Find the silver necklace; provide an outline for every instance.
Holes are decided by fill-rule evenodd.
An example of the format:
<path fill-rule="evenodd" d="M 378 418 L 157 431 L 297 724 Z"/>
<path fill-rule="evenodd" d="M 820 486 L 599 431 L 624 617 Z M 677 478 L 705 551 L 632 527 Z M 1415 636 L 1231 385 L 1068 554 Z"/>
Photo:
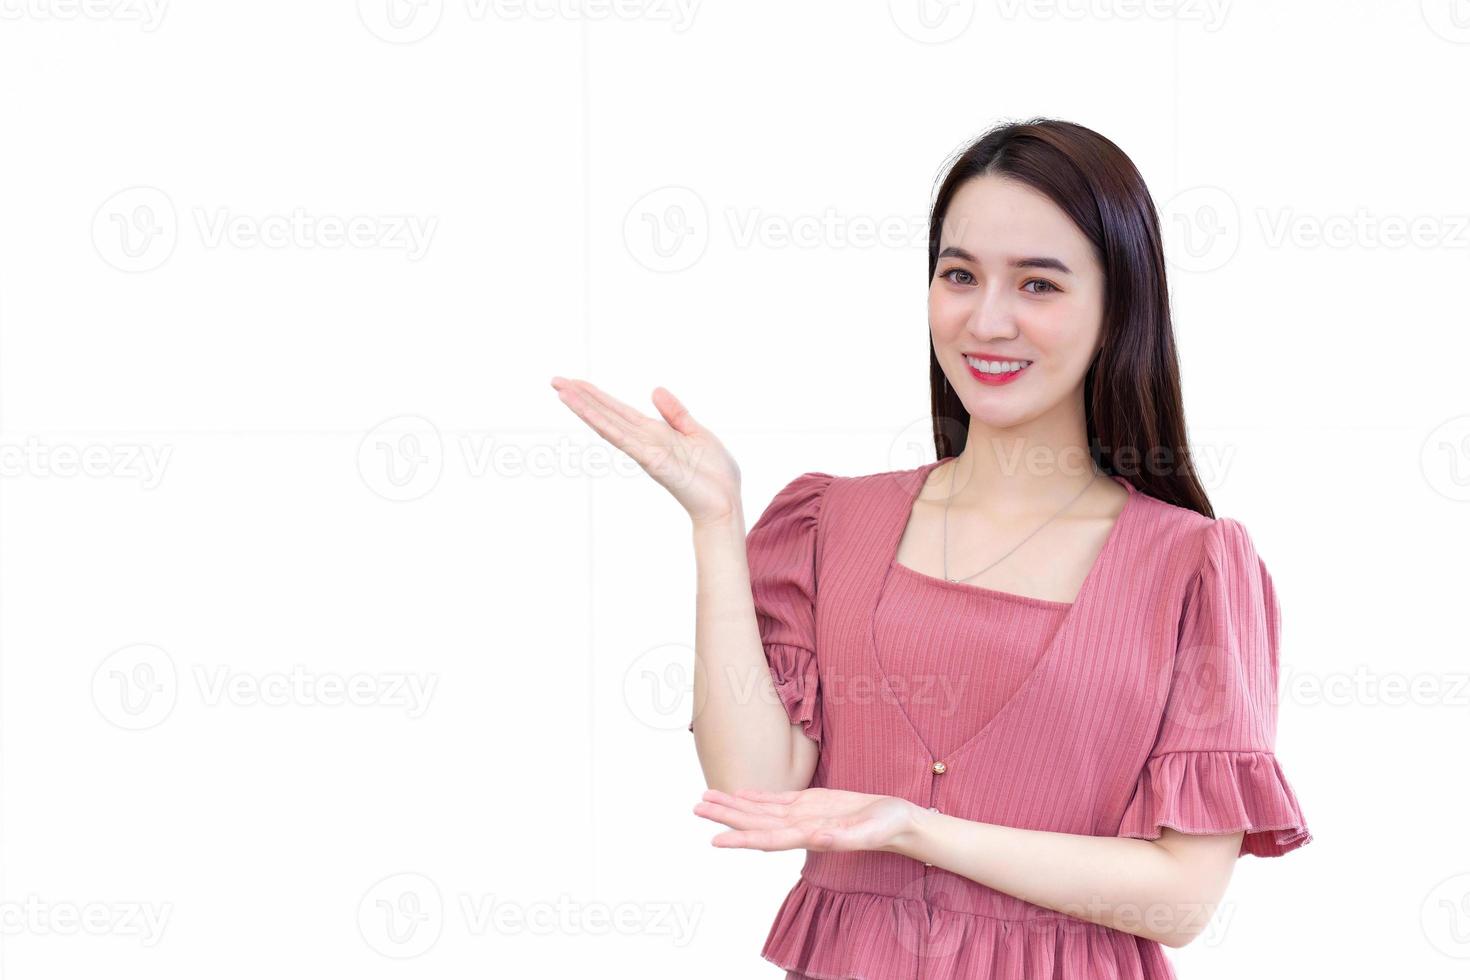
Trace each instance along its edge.
<path fill-rule="evenodd" d="M 1101 473 L 1094 460 L 1092 464 L 1093 476 L 1083 488 L 1060 509 L 1003 555 L 979 571 L 963 578 L 951 578 L 948 571 L 948 540 L 947 521 L 950 504 L 953 497 L 955 476 L 958 466 L 956 461 L 951 472 L 950 492 L 947 497 L 944 512 L 943 553 L 943 569 L 945 579 L 953 583 L 962 582 L 979 576 L 1002 561 L 1074 503 L 1092 484 Z"/>

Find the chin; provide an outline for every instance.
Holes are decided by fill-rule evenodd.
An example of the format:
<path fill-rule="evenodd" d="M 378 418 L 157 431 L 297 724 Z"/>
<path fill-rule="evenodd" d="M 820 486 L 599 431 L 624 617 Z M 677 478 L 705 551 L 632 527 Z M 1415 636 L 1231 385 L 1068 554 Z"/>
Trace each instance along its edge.
<path fill-rule="evenodd" d="M 967 404 L 966 408 L 972 421 L 994 429 L 1004 429 L 1019 425 L 1034 418 L 1037 414 L 1031 405 L 1013 405 L 999 406 L 995 405 L 973 406 Z"/>

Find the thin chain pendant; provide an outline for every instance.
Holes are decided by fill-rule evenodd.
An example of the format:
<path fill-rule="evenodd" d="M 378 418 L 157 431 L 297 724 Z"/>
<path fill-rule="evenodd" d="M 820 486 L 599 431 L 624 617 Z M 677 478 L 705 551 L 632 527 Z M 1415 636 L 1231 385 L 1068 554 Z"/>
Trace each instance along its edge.
<path fill-rule="evenodd" d="M 1102 473 L 1093 460 L 1093 475 L 1086 485 L 1060 509 L 999 558 L 964 580 L 976 578 L 1006 558 L 1074 503 Z M 954 484 L 958 466 L 956 462 L 951 469 L 950 492 L 945 501 L 942 536 L 943 570 L 944 576 L 949 582 L 957 584 L 963 580 L 948 576 L 948 515 L 954 492 Z"/>

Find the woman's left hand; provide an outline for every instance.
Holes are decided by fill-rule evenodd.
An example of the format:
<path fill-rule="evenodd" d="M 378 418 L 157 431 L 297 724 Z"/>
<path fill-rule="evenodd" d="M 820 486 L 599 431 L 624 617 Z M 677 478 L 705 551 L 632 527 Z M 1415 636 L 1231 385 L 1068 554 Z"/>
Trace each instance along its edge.
<path fill-rule="evenodd" d="M 887 850 L 910 825 L 915 804 L 900 798 L 821 788 L 781 792 L 742 790 L 733 795 L 711 789 L 706 791 L 693 813 L 733 828 L 714 837 L 711 842 L 716 847 L 739 847 L 770 851 L 797 849 L 827 851 Z"/>

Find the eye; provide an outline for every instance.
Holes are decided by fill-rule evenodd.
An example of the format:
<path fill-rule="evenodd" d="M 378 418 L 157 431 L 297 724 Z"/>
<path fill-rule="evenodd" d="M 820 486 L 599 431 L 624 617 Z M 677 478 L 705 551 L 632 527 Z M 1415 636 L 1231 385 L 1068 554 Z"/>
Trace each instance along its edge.
<path fill-rule="evenodd" d="M 945 279 L 957 285 L 966 285 L 973 283 L 973 278 L 967 270 L 959 267 L 953 267 L 940 274 L 940 278 Z M 956 273 L 969 277 L 971 282 L 960 283 L 948 277 Z"/>
<path fill-rule="evenodd" d="M 1023 289 L 1028 286 L 1035 284 L 1047 287 L 1045 290 L 1037 290 L 1031 291 L 1035 294 L 1050 292 L 1060 292 L 1059 287 L 1047 280 L 1041 279 L 1032 279 L 1023 284 Z"/>

